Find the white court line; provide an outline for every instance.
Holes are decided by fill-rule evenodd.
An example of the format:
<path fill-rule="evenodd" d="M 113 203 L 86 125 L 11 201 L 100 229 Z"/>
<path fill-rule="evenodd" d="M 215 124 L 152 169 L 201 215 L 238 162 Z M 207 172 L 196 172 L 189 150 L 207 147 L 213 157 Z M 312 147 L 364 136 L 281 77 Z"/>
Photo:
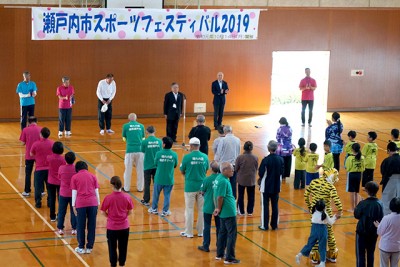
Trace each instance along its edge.
<path fill-rule="evenodd" d="M 36 208 L 34 208 L 32 204 L 23 196 L 7 178 L 0 170 L 0 176 L 4 177 L 3 178 L 9 185 L 25 202 L 43 221 L 56 235 L 66 246 L 78 259 L 85 267 L 90 267 L 90 266 L 71 246 L 61 235 L 59 235 L 53 226 L 38 212 Z"/>

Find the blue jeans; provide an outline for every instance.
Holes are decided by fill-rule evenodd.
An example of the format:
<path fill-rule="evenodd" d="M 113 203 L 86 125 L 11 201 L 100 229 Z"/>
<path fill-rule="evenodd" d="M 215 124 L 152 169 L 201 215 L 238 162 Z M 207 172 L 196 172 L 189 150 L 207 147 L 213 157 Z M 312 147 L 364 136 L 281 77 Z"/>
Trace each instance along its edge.
<path fill-rule="evenodd" d="M 318 242 L 319 246 L 318 249 L 320 256 L 321 263 L 326 261 L 326 253 L 327 237 L 328 235 L 327 230 L 327 226 L 324 224 L 314 224 L 313 222 L 311 229 L 310 237 L 309 238 L 307 243 L 303 248 L 301 251 L 302 255 L 308 257 L 314 245 Z"/>
<path fill-rule="evenodd" d="M 72 108 L 68 108 L 70 109 L 59 109 L 59 130 L 60 132 L 64 131 L 64 127 L 65 129 L 65 131 L 71 131 L 72 112 Z"/>
<path fill-rule="evenodd" d="M 96 206 L 92 206 L 88 207 L 85 207 L 77 208 L 77 237 L 79 248 L 84 249 L 85 247 L 85 243 L 86 237 L 85 239 L 86 226 L 87 224 L 87 241 L 86 248 L 89 249 L 93 249 L 94 244 L 95 240 L 96 220 L 97 213 L 98 207 Z"/>
<path fill-rule="evenodd" d="M 231 260 L 235 259 L 235 247 L 237 235 L 237 228 L 236 215 L 235 217 L 221 218 L 220 219 L 220 228 L 217 241 L 217 257 L 223 257 L 224 255 L 225 247 L 226 249 L 226 255 L 225 260 Z"/>
<path fill-rule="evenodd" d="M 208 213 L 204 213 L 204 217 L 203 215 L 204 220 L 203 239 L 203 246 L 204 248 L 209 249 L 211 238 L 211 224 L 213 215 Z M 218 241 L 218 237 L 220 225 L 220 219 L 218 216 L 214 217 L 216 228 L 216 238 Z"/>
<path fill-rule="evenodd" d="M 173 185 L 161 185 L 154 183 L 153 197 L 152 208 L 152 209 L 157 210 L 158 210 L 158 206 L 159 198 L 161 192 L 163 189 L 164 196 L 164 200 L 163 211 L 167 212 L 169 209 L 171 192 L 173 187 Z"/>
<path fill-rule="evenodd" d="M 72 229 L 76 229 L 77 226 L 76 217 L 73 211 L 72 204 L 72 197 L 67 197 L 59 196 L 58 216 L 57 228 L 60 229 L 64 229 L 64 224 L 67 208 L 69 204 L 70 208 L 70 220 Z"/>

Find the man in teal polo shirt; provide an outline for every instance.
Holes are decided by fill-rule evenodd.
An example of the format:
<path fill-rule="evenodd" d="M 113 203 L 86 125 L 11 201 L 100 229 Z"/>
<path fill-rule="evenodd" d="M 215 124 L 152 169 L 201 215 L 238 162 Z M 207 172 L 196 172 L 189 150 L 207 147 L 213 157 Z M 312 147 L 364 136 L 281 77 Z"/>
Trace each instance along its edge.
<path fill-rule="evenodd" d="M 205 252 L 210 252 L 209 248 L 211 240 L 211 225 L 213 214 L 215 207 L 213 197 L 213 187 L 215 180 L 220 173 L 220 167 L 217 161 L 213 161 L 210 163 L 210 167 L 212 174 L 204 179 L 203 183 L 200 190 L 203 195 L 204 200 L 203 211 L 204 223 L 203 238 L 203 242 L 202 246 L 198 246 L 198 249 Z M 218 216 L 214 216 L 215 223 L 216 229 L 216 237 L 218 237 L 220 223 L 220 219 Z"/>
<path fill-rule="evenodd" d="M 132 171 L 132 166 L 134 162 L 136 167 L 137 179 L 137 191 L 142 193 L 144 185 L 144 180 L 143 161 L 144 155 L 141 150 L 141 145 L 142 141 L 145 137 L 144 126 L 140 123 L 136 121 L 137 117 L 135 113 L 132 113 L 128 115 L 129 122 L 123 125 L 122 134 L 123 139 L 126 143 L 126 151 L 124 163 L 125 163 L 124 182 L 124 186 L 123 190 L 126 192 L 130 191 Z"/>
<path fill-rule="evenodd" d="M 203 236 L 203 206 L 204 200 L 200 190 L 203 181 L 206 177 L 206 173 L 209 167 L 208 159 L 207 155 L 199 151 L 200 145 L 200 139 L 194 137 L 189 140 L 190 150 L 191 152 L 183 157 L 180 169 L 181 173 L 185 176 L 184 194 L 185 198 L 185 231 L 180 233 L 183 237 L 193 238 L 193 227 L 194 207 L 196 201 L 197 205 L 198 216 L 196 228 L 197 228 L 198 236 Z"/>
<path fill-rule="evenodd" d="M 236 207 L 236 202 L 232 192 L 232 188 L 228 179 L 234 174 L 234 168 L 232 164 L 228 162 L 223 162 L 220 167 L 221 173 L 216 179 L 213 188 L 215 210 L 213 214 L 220 217 L 220 228 L 217 243 L 217 253 L 216 260 L 221 260 L 224 256 L 225 248 L 226 250 L 224 264 L 235 264 L 240 263 L 240 260 L 236 259 L 235 254 L 235 248 L 237 233 L 237 227 L 236 216 L 237 212 Z"/>
<path fill-rule="evenodd" d="M 171 193 L 174 183 L 174 170 L 178 163 L 178 156 L 176 152 L 172 151 L 173 140 L 169 137 L 164 137 L 162 140 L 163 144 L 163 148 L 161 151 L 157 152 L 155 157 L 156 171 L 154 182 L 153 199 L 152 206 L 147 212 L 154 214 L 158 214 L 158 206 L 159 196 L 162 190 L 164 193 L 164 201 L 163 210 L 160 216 L 167 216 L 171 214 L 169 209 L 170 203 L 170 197 Z"/>
<path fill-rule="evenodd" d="M 16 92 L 19 96 L 20 98 L 21 112 L 21 122 L 20 120 L 21 126 L 21 130 L 25 128 L 27 124 L 27 121 L 28 117 L 34 116 L 35 102 L 35 97 L 37 94 L 37 88 L 35 82 L 31 81 L 31 77 L 29 72 L 25 71 L 24 73 L 23 71 L 23 81 L 18 84 L 17 87 Z"/>
<path fill-rule="evenodd" d="M 147 127 L 146 131 L 148 136 L 142 143 L 141 150 L 144 154 L 144 194 L 141 203 L 146 206 L 150 206 L 150 190 L 151 180 L 153 179 L 154 184 L 154 178 L 156 171 L 155 157 L 156 153 L 162 149 L 162 142 L 159 138 L 155 137 L 155 127 L 151 125 Z"/>

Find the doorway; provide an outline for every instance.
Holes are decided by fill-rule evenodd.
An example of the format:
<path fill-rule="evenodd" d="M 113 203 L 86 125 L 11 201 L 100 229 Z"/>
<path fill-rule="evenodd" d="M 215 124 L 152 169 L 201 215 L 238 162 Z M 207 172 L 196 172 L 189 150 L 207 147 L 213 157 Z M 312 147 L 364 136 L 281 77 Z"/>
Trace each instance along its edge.
<path fill-rule="evenodd" d="M 320 117 L 325 117 L 327 109 L 328 84 L 329 78 L 329 69 L 330 51 L 273 51 L 271 86 L 271 112 L 279 116 L 285 116 L 290 121 L 295 124 L 300 124 L 301 98 L 301 93 L 299 89 L 300 80 L 305 77 L 305 68 L 310 68 L 311 72 L 311 77 L 315 79 L 317 83 L 317 88 L 314 94 L 314 106 L 313 113 L 316 120 Z"/>

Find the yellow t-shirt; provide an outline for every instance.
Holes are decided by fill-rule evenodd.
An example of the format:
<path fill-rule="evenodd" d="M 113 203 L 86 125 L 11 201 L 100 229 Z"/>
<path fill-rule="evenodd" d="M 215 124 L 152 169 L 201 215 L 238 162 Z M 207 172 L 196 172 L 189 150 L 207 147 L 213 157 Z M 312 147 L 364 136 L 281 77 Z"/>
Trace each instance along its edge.
<path fill-rule="evenodd" d="M 365 144 L 362 150 L 362 155 L 364 156 L 365 160 L 365 168 L 370 169 L 374 169 L 376 168 L 376 164 L 378 151 L 378 146 L 377 144 L 373 142 L 370 142 Z"/>
<path fill-rule="evenodd" d="M 400 149 L 400 140 L 394 140 L 396 141 L 391 141 L 394 142 L 396 144 L 398 149 Z"/>
<path fill-rule="evenodd" d="M 301 150 L 300 148 L 296 148 L 293 153 L 293 154 L 295 157 L 295 170 L 306 170 L 306 162 L 305 160 L 307 153 L 305 150 L 304 155 L 304 156 L 301 155 L 300 150 Z"/>
<path fill-rule="evenodd" d="M 356 141 L 348 141 L 345 146 L 344 150 L 346 154 L 346 156 L 348 156 L 352 154 L 352 146 L 355 142 L 356 144 Z"/>
<path fill-rule="evenodd" d="M 363 172 L 365 169 L 365 161 L 364 156 L 361 156 L 361 159 L 359 160 L 356 159 L 354 155 L 350 155 L 347 159 L 345 164 L 347 172 Z"/>
<path fill-rule="evenodd" d="M 333 154 L 330 152 L 328 153 L 326 153 L 324 157 L 323 168 L 325 170 L 335 167 L 334 166 Z"/>
<path fill-rule="evenodd" d="M 308 153 L 305 158 L 306 164 L 306 172 L 311 173 L 315 173 L 319 171 L 314 168 L 318 165 L 318 163 L 319 155 L 311 152 L 312 153 Z"/>

